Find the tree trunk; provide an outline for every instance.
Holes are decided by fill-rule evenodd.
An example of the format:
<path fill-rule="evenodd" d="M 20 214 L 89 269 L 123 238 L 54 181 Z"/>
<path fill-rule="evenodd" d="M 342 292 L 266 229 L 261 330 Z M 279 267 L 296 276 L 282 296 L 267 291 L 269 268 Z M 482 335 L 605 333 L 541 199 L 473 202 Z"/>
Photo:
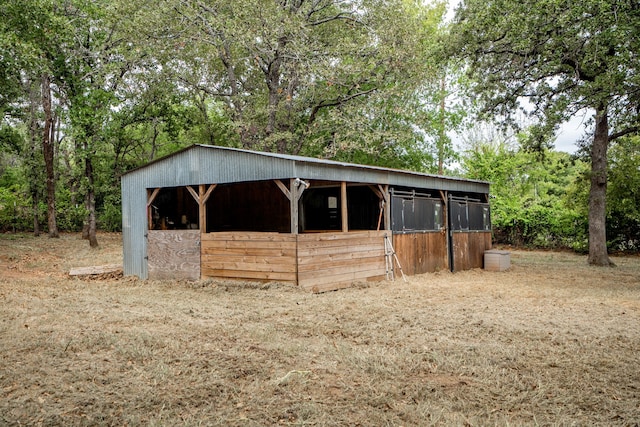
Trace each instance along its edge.
<path fill-rule="evenodd" d="M 439 112 L 440 116 L 440 120 L 438 132 L 438 141 L 437 145 L 438 151 L 438 174 L 442 175 L 444 172 L 444 153 L 445 149 L 444 148 L 446 135 L 445 128 L 445 112 L 446 114 L 445 105 L 445 94 L 446 86 L 444 76 L 440 80 L 440 108 Z"/>
<path fill-rule="evenodd" d="M 40 83 L 37 84 L 29 80 L 27 84 L 29 96 L 29 135 L 27 174 L 29 185 L 29 191 L 32 199 L 33 221 L 33 233 L 35 237 L 39 237 L 41 233 L 39 217 L 39 209 L 40 195 L 38 181 L 36 174 L 40 169 L 34 165 L 37 165 L 36 157 L 37 157 L 40 134 L 38 119 L 38 106 L 41 101 L 41 90 Z"/>
<path fill-rule="evenodd" d="M 42 104 L 45 117 L 43 133 L 43 152 L 45 164 L 46 178 L 47 207 L 48 225 L 48 236 L 54 238 L 59 237 L 56 218 L 55 199 L 55 181 L 54 158 L 54 129 L 51 102 L 51 83 L 49 75 L 45 73 L 42 77 Z"/>
<path fill-rule="evenodd" d="M 39 237 L 41 233 L 40 228 L 39 215 L 39 200 L 38 196 L 37 191 L 32 192 L 32 198 L 33 220 L 33 234 L 35 237 Z"/>
<path fill-rule="evenodd" d="M 82 239 L 85 240 L 89 240 L 89 213 L 90 209 L 89 204 L 89 197 L 87 192 L 84 197 L 84 201 L 85 209 L 87 213 L 83 222 L 82 235 Z"/>
<path fill-rule="evenodd" d="M 91 155 L 85 143 L 85 175 L 87 182 L 86 204 L 88 211 L 88 215 L 86 223 L 86 231 L 91 248 L 98 247 L 98 243 L 96 234 L 97 230 L 96 218 L 95 201 L 94 176 Z"/>
<path fill-rule="evenodd" d="M 607 107 L 601 107 L 597 109 L 595 119 L 596 122 L 591 154 L 591 181 L 589 203 L 589 250 L 588 263 L 592 265 L 603 266 L 612 266 L 607 250 L 606 229 L 606 201 L 607 179 L 607 152 L 609 139 L 608 116 Z"/>

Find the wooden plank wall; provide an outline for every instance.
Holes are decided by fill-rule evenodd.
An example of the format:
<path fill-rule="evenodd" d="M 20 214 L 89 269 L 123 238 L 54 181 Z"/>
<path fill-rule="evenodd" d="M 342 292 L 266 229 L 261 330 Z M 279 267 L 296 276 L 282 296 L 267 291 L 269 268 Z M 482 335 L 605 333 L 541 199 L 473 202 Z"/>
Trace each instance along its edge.
<path fill-rule="evenodd" d="M 485 251 L 491 249 L 491 232 L 454 232 L 452 241 L 453 247 L 453 261 L 454 271 L 460 271 L 483 267 L 483 259 Z"/>
<path fill-rule="evenodd" d="M 262 232 L 216 232 L 202 235 L 202 277 L 238 279 L 243 280 L 275 281 L 296 283 L 296 236 L 289 234 Z"/>
<path fill-rule="evenodd" d="M 407 275 L 412 275 L 433 272 L 448 269 L 448 263 L 446 232 L 430 232 L 428 233 L 419 233 L 397 234 L 393 234 L 393 246 L 403 271 Z M 396 265 L 396 272 L 399 273 Z"/>
<path fill-rule="evenodd" d="M 200 230 L 148 230 L 148 245 L 147 249 L 148 263 L 148 278 L 156 280 L 179 279 L 196 280 L 200 279 Z"/>
<path fill-rule="evenodd" d="M 361 231 L 359 232 L 339 232 L 307 234 L 298 234 L 298 285 L 304 289 L 316 292 L 323 292 L 348 287 L 355 281 L 370 280 L 383 280 L 385 276 L 384 237 L 387 231 Z"/>

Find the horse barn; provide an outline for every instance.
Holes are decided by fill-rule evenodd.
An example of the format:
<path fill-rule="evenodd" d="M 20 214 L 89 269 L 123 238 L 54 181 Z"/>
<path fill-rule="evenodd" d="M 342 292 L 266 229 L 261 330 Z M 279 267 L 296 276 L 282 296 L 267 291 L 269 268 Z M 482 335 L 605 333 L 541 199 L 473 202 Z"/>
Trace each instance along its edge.
<path fill-rule="evenodd" d="M 489 205 L 489 184 L 485 182 L 310 158 L 204 145 L 194 145 L 124 174 L 121 179 L 122 195 L 124 273 L 150 279 L 190 279 L 213 278 L 287 282 L 315 292 L 344 288 L 357 281 L 376 280 L 448 269 L 456 271 L 483 267 L 483 253 L 491 247 L 491 229 Z"/>

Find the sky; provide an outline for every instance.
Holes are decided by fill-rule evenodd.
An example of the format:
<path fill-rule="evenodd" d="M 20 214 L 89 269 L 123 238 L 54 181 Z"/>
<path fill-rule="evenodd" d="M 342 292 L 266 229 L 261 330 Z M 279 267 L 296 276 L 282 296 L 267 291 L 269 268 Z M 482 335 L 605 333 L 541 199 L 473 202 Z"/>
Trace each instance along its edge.
<path fill-rule="evenodd" d="M 562 124 L 556 135 L 556 139 L 554 146 L 556 151 L 560 151 L 567 152 L 572 154 L 576 152 L 578 148 L 576 143 L 585 133 L 585 122 L 589 117 L 582 113 L 573 117 L 568 121 Z"/>

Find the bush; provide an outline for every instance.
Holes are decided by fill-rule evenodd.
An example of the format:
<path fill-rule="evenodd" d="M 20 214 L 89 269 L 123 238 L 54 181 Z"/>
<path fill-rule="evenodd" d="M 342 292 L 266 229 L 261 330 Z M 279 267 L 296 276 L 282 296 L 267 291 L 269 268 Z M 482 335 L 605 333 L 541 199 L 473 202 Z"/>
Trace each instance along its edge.
<path fill-rule="evenodd" d="M 105 201 L 102 211 L 99 216 L 99 228 L 102 230 L 112 232 L 119 232 L 122 228 L 122 217 L 121 204 L 118 196 L 116 201 L 116 197 L 110 196 Z"/>
<path fill-rule="evenodd" d="M 32 209 L 30 205 L 30 199 L 23 196 L 14 190 L 16 188 L 4 188 L 0 187 L 0 231 L 23 231 L 32 229 Z"/>

